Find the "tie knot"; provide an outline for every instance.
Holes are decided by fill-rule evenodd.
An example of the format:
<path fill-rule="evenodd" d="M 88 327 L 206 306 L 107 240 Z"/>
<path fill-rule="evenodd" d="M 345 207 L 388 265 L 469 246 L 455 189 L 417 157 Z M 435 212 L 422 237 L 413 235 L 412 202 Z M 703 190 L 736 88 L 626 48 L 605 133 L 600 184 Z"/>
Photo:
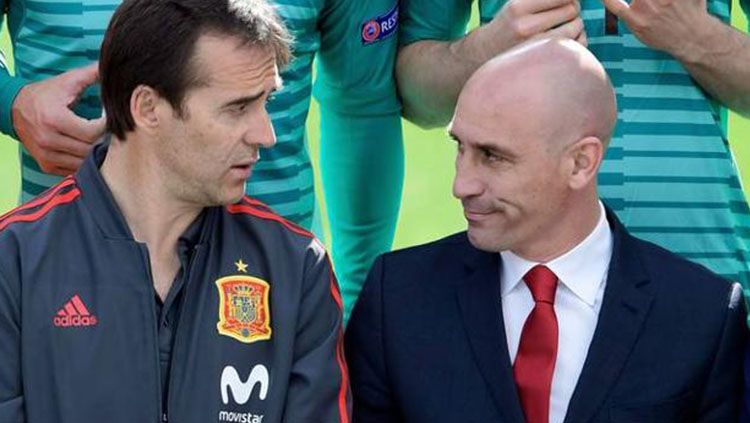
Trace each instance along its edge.
<path fill-rule="evenodd" d="M 536 265 L 526 273 L 523 279 L 529 288 L 535 302 L 543 302 L 551 304 L 554 304 L 554 301 L 558 278 L 549 268 L 543 265 Z"/>

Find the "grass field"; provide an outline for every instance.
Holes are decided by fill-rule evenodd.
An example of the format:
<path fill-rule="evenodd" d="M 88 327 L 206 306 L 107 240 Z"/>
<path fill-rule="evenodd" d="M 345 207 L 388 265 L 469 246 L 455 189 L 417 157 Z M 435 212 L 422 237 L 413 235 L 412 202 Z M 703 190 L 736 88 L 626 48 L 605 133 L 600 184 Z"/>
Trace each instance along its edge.
<path fill-rule="evenodd" d="M 454 174 L 453 163 L 455 148 L 445 135 L 444 130 L 423 131 L 416 127 L 405 122 L 404 127 L 406 159 L 406 174 L 403 198 L 394 248 L 417 244 L 441 237 L 447 234 L 461 230 L 465 227 L 459 204 L 450 194 L 451 182 Z M 6 138 L 0 138 L 0 213 L 13 207 L 17 201 L 19 175 L 17 146 L 15 142 Z M 730 142 L 735 153 L 747 193 L 750 186 L 750 143 L 747 139 L 750 135 L 750 122 L 733 116 L 730 120 Z M 308 122 L 311 155 L 316 158 L 318 149 L 318 111 L 315 105 L 311 112 Z M 744 16 L 733 16 L 733 23 L 739 28 L 747 28 Z M 7 34 L 3 31 L 0 47 L 3 51 L 8 52 Z M 734 10 L 740 10 L 735 4 Z M 324 221 L 324 230 L 328 226 Z M 315 177 L 319 181 L 319 173 Z"/>

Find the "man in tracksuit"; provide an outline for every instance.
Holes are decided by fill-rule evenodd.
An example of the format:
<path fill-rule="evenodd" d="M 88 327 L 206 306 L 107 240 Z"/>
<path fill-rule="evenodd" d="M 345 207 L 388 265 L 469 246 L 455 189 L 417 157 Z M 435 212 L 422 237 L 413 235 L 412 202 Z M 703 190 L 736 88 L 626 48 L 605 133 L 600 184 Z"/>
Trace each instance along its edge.
<path fill-rule="evenodd" d="M 312 235 L 276 215 L 260 203 L 242 195 L 260 147 L 269 147 L 276 141 L 264 103 L 280 85 L 278 69 L 289 60 L 289 36 L 270 6 L 262 0 L 126 0 L 115 14 L 105 36 L 100 61 L 102 96 L 110 137 L 93 151 L 78 173 L 0 219 L 0 423 L 115 422 L 349 422 L 350 395 L 341 342 L 341 299 L 325 251 Z"/>

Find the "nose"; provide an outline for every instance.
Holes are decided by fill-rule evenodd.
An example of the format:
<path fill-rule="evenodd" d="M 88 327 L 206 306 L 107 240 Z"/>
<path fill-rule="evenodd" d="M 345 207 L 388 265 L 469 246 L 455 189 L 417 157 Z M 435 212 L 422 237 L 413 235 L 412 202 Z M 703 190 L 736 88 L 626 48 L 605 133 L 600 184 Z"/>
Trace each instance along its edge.
<path fill-rule="evenodd" d="M 256 115 L 251 120 L 251 125 L 246 129 L 244 140 L 247 145 L 258 145 L 265 148 L 270 148 L 276 143 L 276 139 L 274 130 L 270 116 L 263 106 Z"/>
<path fill-rule="evenodd" d="M 481 178 L 481 175 L 475 168 L 467 157 L 458 156 L 456 159 L 456 173 L 454 179 L 452 190 L 453 196 L 459 199 L 464 199 L 478 196 L 482 194 L 484 185 Z"/>

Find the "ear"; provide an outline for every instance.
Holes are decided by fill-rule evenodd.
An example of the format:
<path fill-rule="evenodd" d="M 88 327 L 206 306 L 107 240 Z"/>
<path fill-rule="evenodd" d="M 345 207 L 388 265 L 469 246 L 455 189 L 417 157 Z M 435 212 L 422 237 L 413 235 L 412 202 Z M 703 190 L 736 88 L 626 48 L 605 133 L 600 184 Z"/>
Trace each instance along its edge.
<path fill-rule="evenodd" d="M 587 186 L 595 180 L 597 176 L 598 170 L 603 159 L 604 149 L 602 141 L 596 137 L 591 136 L 582 139 L 569 146 L 567 154 L 571 164 L 568 184 L 572 190 L 579 190 Z"/>
<path fill-rule="evenodd" d="M 151 87 L 144 85 L 139 85 L 132 91 L 130 102 L 130 111 L 134 121 L 136 129 L 140 129 L 145 131 L 150 132 L 158 128 L 159 124 L 159 114 L 157 109 L 163 100 L 159 94 Z"/>

